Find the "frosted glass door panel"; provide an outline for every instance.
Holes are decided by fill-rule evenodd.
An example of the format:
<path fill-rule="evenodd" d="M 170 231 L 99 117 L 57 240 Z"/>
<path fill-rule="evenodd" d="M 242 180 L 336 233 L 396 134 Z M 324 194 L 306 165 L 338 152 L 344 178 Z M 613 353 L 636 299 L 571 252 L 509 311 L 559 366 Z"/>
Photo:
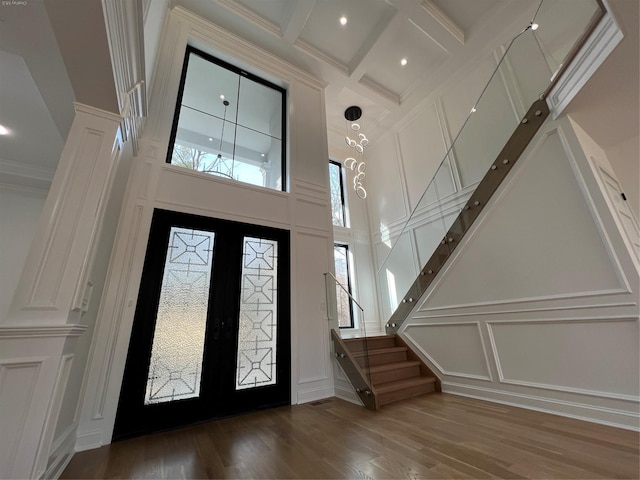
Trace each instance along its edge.
<path fill-rule="evenodd" d="M 198 397 L 200 390 L 208 300 L 213 262 L 214 232 L 171 227 L 155 327 L 145 395 L 145 405 Z"/>
<path fill-rule="evenodd" d="M 276 357 L 278 258 L 278 241 L 249 237 L 244 237 L 241 279 L 241 295 L 239 315 L 238 340 L 236 371 L 236 390 L 246 389 L 276 384 Z"/>

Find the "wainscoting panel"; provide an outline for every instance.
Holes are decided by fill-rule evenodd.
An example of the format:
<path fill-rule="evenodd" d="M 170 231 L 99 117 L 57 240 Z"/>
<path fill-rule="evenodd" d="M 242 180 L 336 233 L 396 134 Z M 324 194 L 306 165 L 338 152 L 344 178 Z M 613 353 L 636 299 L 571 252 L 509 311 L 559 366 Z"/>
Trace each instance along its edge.
<path fill-rule="evenodd" d="M 639 335 L 637 319 L 632 318 L 577 319 L 509 321 L 487 322 L 501 382 L 547 389 L 580 393 L 609 398 L 633 398 L 639 396 L 640 388 L 637 373 L 640 362 L 637 346 Z"/>
<path fill-rule="evenodd" d="M 447 147 L 441 134 L 441 128 L 435 107 L 432 103 L 429 107 L 425 108 L 421 115 L 416 118 L 401 130 L 398 135 L 403 164 L 405 168 L 406 182 L 411 210 L 415 209 L 424 191 L 425 185 L 425 179 L 433 178 L 439 165 L 445 157 Z"/>
<path fill-rule="evenodd" d="M 14 471 L 14 463 L 18 456 L 18 450 L 23 439 L 23 432 L 27 422 L 27 416 L 32 406 L 34 392 L 36 388 L 41 365 L 45 358 L 18 358 L 14 359 L 3 359 L 0 363 L 0 403 L 3 407 L 2 416 L 0 416 L 0 432 L 12 432 L 12 435 L 2 435 L 3 439 L 0 443 L 0 476 L 4 478 L 11 478 Z"/>
<path fill-rule="evenodd" d="M 511 173 L 457 248 L 398 333 L 411 343 L 441 378 L 444 391 L 632 429 L 640 429 L 640 369 L 638 275 L 633 256 L 625 244 L 624 233 L 614 222 L 615 211 L 609 207 L 606 188 L 596 183 L 598 173 L 592 169 L 569 120 L 561 119 L 544 125 Z"/>
<path fill-rule="evenodd" d="M 408 324 L 403 332 L 412 344 L 418 348 L 422 353 L 438 370 L 443 375 L 484 380 L 491 380 L 489 366 L 480 331 L 479 322 L 461 323 Z"/>
<path fill-rule="evenodd" d="M 326 272 L 329 264 L 329 235 L 298 231 L 294 234 L 293 241 L 292 276 L 292 298 L 293 302 L 292 329 L 297 338 L 292 340 L 297 349 L 297 358 L 292 358 L 292 364 L 297 366 L 297 394 L 297 398 L 292 398 L 292 404 L 319 398 L 317 390 L 333 389 L 329 349 L 329 332 L 327 320 L 325 290 L 323 273 Z M 295 349 L 292 354 L 296 355 Z"/>
<path fill-rule="evenodd" d="M 463 249 L 457 252 L 448 268 L 446 282 L 439 279 L 426 301 L 424 309 L 463 307 L 495 303 L 507 303 L 565 298 L 576 298 L 627 292 L 627 287 L 610 244 L 604 236 L 598 217 L 594 216 L 570 165 L 569 155 L 556 130 L 542 135 L 530 161 L 520 167 L 503 193 L 474 230 L 467 235 L 472 238 Z"/>

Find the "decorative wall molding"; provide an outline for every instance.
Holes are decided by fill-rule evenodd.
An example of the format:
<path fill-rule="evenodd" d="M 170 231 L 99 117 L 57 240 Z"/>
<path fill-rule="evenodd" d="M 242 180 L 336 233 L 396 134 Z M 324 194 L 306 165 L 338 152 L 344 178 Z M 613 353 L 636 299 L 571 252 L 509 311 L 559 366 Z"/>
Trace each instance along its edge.
<path fill-rule="evenodd" d="M 475 380 L 493 381 L 491 374 L 490 362 L 488 358 L 480 327 L 480 322 L 458 322 L 436 323 L 431 323 L 425 324 L 404 322 L 402 332 L 405 339 L 433 365 L 442 375 L 465 378 Z M 482 348 L 485 366 L 488 375 L 480 375 L 447 370 L 428 353 L 425 348 L 417 342 L 415 340 L 407 330 L 413 328 L 420 329 L 430 327 L 459 327 L 464 325 L 476 327 L 480 344 Z"/>
<path fill-rule="evenodd" d="M 443 269 L 444 274 L 438 275 L 429 290 L 419 303 L 421 312 L 427 312 L 443 310 L 479 308 L 489 306 L 522 304 L 526 303 L 576 300 L 576 306 L 583 298 L 600 297 L 631 293 L 630 287 L 599 214 L 596 208 L 592 197 L 569 146 L 561 125 L 554 125 L 538 135 L 524 153 L 521 161 L 517 163 L 510 176 L 510 180 L 496 192 L 490 202 L 485 208 L 481 217 L 477 219 L 463 239 L 463 245 L 471 243 L 477 235 L 485 229 L 488 222 L 493 217 L 504 202 L 504 198 L 515 188 L 520 178 L 524 175 L 531 158 L 535 157 L 547 140 L 555 136 L 559 139 L 567 161 L 573 173 L 576 182 L 582 194 L 582 197 L 602 240 L 602 244 L 610 261 L 611 266 L 619 280 L 619 284 L 608 289 L 577 292 L 565 294 L 524 297 L 505 300 L 495 300 L 484 302 L 472 302 L 448 305 L 444 307 L 424 307 L 441 287 L 449 271 L 455 266 L 466 253 L 466 248 L 456 248 Z"/>
<path fill-rule="evenodd" d="M 625 401 L 629 402 L 640 403 L 640 398 L 636 396 L 624 394 L 601 391 L 592 389 L 584 389 L 516 379 L 512 378 L 506 378 L 503 372 L 501 358 L 495 336 L 494 328 L 498 326 L 507 325 L 542 325 L 549 324 L 553 325 L 570 324 L 608 324 L 624 322 L 627 323 L 638 323 L 638 318 L 618 316 L 602 316 L 600 317 L 591 317 L 583 318 L 579 317 L 567 318 L 518 319 L 516 320 L 496 320 L 486 321 L 490 344 L 498 373 L 500 383 L 557 391 L 558 392 L 570 393 Z"/>
<path fill-rule="evenodd" d="M 442 393 L 454 394 L 527 409 L 564 416 L 590 422 L 602 424 L 629 430 L 640 431 L 640 416 L 637 411 L 629 411 L 598 406 L 521 393 L 452 382 L 442 381 Z"/>
<path fill-rule="evenodd" d="M 63 325 L 55 324 L 53 325 L 0 325 L 0 339 L 13 339 L 36 338 L 65 337 L 77 337 L 83 334 L 89 328 L 85 325 L 77 324 L 67 324 Z"/>
<path fill-rule="evenodd" d="M 471 311 L 455 311 L 455 307 L 450 309 L 454 311 L 448 313 L 449 307 L 422 309 L 416 310 L 411 319 L 420 320 L 448 318 L 452 317 L 456 318 L 470 316 L 489 316 L 494 317 L 498 315 L 508 315 L 547 312 L 572 311 L 577 311 L 585 309 L 602 309 L 632 307 L 637 307 L 639 303 L 631 301 L 614 302 L 573 305 L 560 305 L 514 309 L 475 310 Z M 425 312 L 435 312 L 434 315 L 425 314 Z M 491 304 L 488 306 L 496 306 L 499 304 Z"/>
<path fill-rule="evenodd" d="M 131 137 L 134 155 L 138 153 L 138 139 L 142 134 L 144 119 L 147 115 L 147 91 L 145 65 L 144 36 L 144 27 L 145 7 L 142 0 L 135 0 L 124 2 L 116 0 L 102 0 L 106 31 L 112 63 L 117 98 L 121 116 L 124 120 L 122 127 L 125 142 Z"/>
<path fill-rule="evenodd" d="M 40 166 L 14 162 L 0 158 L 0 186 L 10 186 L 17 189 L 21 187 L 35 189 L 42 191 L 46 191 L 49 189 L 56 170 Z"/>
<path fill-rule="evenodd" d="M 606 12 L 595 29 L 562 76 L 547 96 L 547 101 L 553 119 L 558 118 L 573 98 L 595 72 L 602 64 L 624 36 L 614 17 L 610 12 Z"/>
<path fill-rule="evenodd" d="M 41 478 L 47 469 L 47 467 L 51 462 L 52 445 L 54 441 L 54 436 L 61 408 L 73 362 L 74 354 L 66 354 L 61 357 L 59 364 L 56 378 L 48 410 L 44 428 L 41 436 L 35 463 L 31 476 L 33 478 Z M 72 455 L 73 449 L 66 454 Z"/>
<path fill-rule="evenodd" d="M 0 359 L 0 396 L 3 405 L 11 406 L 11 409 L 3 410 L 3 430 L 13 433 L 4 437 L 0 451 L 0 476 L 4 478 L 16 478 L 26 476 L 25 469 L 27 460 L 22 461 L 16 468 L 16 461 L 19 457 L 18 452 L 23 442 L 27 425 L 27 418 L 33 407 L 34 397 L 41 368 L 47 357 L 26 357 L 23 358 Z"/>
<path fill-rule="evenodd" d="M 115 172 L 121 145 L 119 134 L 119 116 L 98 109 L 75 103 L 76 115 L 46 202 L 15 294 L 7 323 L 17 321 L 67 323 L 70 310 L 76 307 L 87 283 L 104 211 Z M 47 318 L 42 317 L 46 310 Z"/>

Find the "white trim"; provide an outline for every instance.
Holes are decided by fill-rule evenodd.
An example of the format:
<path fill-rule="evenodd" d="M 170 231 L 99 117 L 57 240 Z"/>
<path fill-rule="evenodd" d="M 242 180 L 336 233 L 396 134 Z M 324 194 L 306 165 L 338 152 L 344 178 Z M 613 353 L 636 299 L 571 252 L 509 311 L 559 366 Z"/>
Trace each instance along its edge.
<path fill-rule="evenodd" d="M 435 20 L 452 36 L 461 44 L 465 45 L 465 37 L 464 30 L 457 25 L 452 19 L 441 10 L 430 0 L 425 0 L 421 3 L 421 7 Z"/>
<path fill-rule="evenodd" d="M 402 325 L 402 334 L 415 350 L 422 354 L 431 363 L 437 368 L 439 372 L 443 375 L 493 382 L 490 365 L 483 339 L 480 326 L 480 322 L 447 322 L 445 323 L 417 324 L 415 323 L 406 323 Z M 449 371 L 445 370 L 440 364 L 419 345 L 413 339 L 407 331 L 409 327 L 420 328 L 434 326 L 459 326 L 462 325 L 477 326 L 479 340 L 482 347 L 485 365 L 488 375 L 484 376 L 482 375 L 459 372 Z"/>
<path fill-rule="evenodd" d="M 324 387 L 302 391 L 298 390 L 297 399 L 296 404 L 301 404 L 311 402 L 328 398 L 335 396 L 335 392 L 333 386 L 329 387 Z"/>
<path fill-rule="evenodd" d="M 42 338 L 57 337 L 77 337 L 83 334 L 89 328 L 85 325 L 77 324 L 65 324 L 63 325 L 29 325 L 25 326 L 9 325 L 0 325 L 0 339 Z"/>
<path fill-rule="evenodd" d="M 572 310 L 590 309 L 599 308 L 632 307 L 637 306 L 638 302 L 621 302 L 617 303 L 603 303 L 588 305 L 580 305 L 558 306 L 547 307 L 514 309 L 477 311 L 468 312 L 455 312 L 455 307 L 451 307 L 454 312 L 435 315 L 420 315 L 421 312 L 426 312 L 438 310 L 448 310 L 450 307 L 441 307 L 430 309 L 417 310 L 416 315 L 412 315 L 411 319 L 421 319 L 444 318 L 454 317 L 495 315 L 514 314 L 537 312 Z"/>
<path fill-rule="evenodd" d="M 246 21 L 279 38 L 282 37 L 283 33 L 280 26 L 266 18 L 258 14 L 254 11 L 237 2 L 232 2 L 228 0 L 214 0 L 215 2 L 241 17 Z"/>
<path fill-rule="evenodd" d="M 100 429 L 85 433 L 76 435 L 75 451 L 79 452 L 98 448 L 103 445 L 102 440 L 103 431 Z"/>
<path fill-rule="evenodd" d="M 572 324 L 585 323 L 589 324 L 596 323 L 604 324 L 618 322 L 636 323 L 638 319 L 633 317 L 615 316 L 604 316 L 606 317 L 572 318 L 555 318 L 533 319 L 503 320 L 486 321 L 490 343 L 495 361 L 495 365 L 497 369 L 500 383 L 537 388 L 562 392 L 619 400 L 636 403 L 640 402 L 640 398 L 632 395 L 607 392 L 603 391 L 570 387 L 522 380 L 510 379 L 505 377 L 503 371 L 497 344 L 495 339 L 493 325 L 500 325 L 545 324 Z"/>
<path fill-rule="evenodd" d="M 636 431 L 640 431 L 639 421 L 640 417 L 639 413 L 604 407 L 600 407 L 531 395 L 496 390 L 491 388 L 460 384 L 452 382 L 442 381 L 442 392 L 522 408 L 605 425 Z M 617 421 L 610 420 L 615 418 Z"/>
<path fill-rule="evenodd" d="M 614 17 L 610 12 L 606 12 L 602 19 L 562 76 L 547 96 L 547 102 L 550 108 L 552 119 L 556 119 L 564 110 L 573 98 L 602 64 L 624 36 Z"/>

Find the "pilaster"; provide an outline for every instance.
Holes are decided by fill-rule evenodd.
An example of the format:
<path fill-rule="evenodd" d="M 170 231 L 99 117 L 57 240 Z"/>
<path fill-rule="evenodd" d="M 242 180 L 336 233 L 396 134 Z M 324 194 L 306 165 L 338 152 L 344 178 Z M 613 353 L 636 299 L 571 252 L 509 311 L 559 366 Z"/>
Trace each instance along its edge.
<path fill-rule="evenodd" d="M 76 114 L 52 183 L 8 316 L 2 323 L 25 325 L 43 324 L 47 325 L 73 323 L 69 321 L 75 312 L 77 321 L 90 302 L 91 288 L 90 274 L 96 242 L 100 232 L 101 222 L 122 145 L 119 128 L 121 117 L 86 105 L 75 104 Z"/>
<path fill-rule="evenodd" d="M 88 327 L 80 323 L 91 299 L 93 261 L 102 226 L 105 211 L 122 147 L 120 128 L 121 117 L 86 105 L 75 104 L 76 114 L 38 224 L 7 318 L 0 320 L 0 443 L 0 478 L 42 478 L 52 462 L 51 452 L 61 440 L 54 438 L 75 354 L 77 340 Z M 72 452 L 62 452 L 59 459 L 54 459 L 53 464 L 63 462 Z M 68 431 L 73 432 L 76 426 L 70 424 Z"/>

